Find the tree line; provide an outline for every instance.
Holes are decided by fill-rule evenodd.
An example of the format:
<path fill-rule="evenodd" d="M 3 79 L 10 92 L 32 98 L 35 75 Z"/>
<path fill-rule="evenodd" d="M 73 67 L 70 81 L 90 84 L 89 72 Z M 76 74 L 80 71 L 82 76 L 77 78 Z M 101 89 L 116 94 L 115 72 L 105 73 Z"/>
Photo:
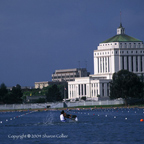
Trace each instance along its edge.
<path fill-rule="evenodd" d="M 14 85 L 11 90 L 9 88 L 8 90 L 6 86 L 3 82 L 0 86 L 0 104 L 18 104 L 26 102 L 26 97 L 29 96 L 46 96 L 46 100 L 41 98 L 36 101 L 39 102 L 50 102 L 61 101 L 65 98 L 67 98 L 67 84 L 63 85 L 56 85 L 56 84 L 48 86 L 49 87 L 45 87 L 42 89 L 34 89 L 36 88 L 28 89 L 29 88 L 22 89 L 20 85 L 18 83 L 15 87 Z"/>
<path fill-rule="evenodd" d="M 0 103 L 3 104 L 3 103 L 6 104 L 21 103 L 22 103 L 22 98 L 23 94 L 21 88 L 21 87 L 18 83 L 16 86 L 12 87 L 12 90 L 8 90 L 5 84 L 3 82 L 0 86 Z"/>
<path fill-rule="evenodd" d="M 68 86 L 66 82 L 66 85 L 51 85 L 42 89 L 27 89 L 27 88 L 22 90 L 20 85 L 18 84 L 15 86 L 10 90 L 9 91 L 4 83 L 3 82 L 0 86 L 0 103 L 3 104 L 23 103 L 25 100 L 27 96 L 40 96 L 44 95 L 46 96 L 46 100 L 45 102 L 49 102 L 62 101 L 63 99 L 68 97 Z M 127 104 L 130 99 L 140 99 L 144 104 L 144 80 L 143 75 L 139 76 L 134 73 L 130 72 L 127 70 L 121 70 L 119 71 L 114 73 L 112 79 L 109 84 L 110 84 L 110 99 L 113 99 L 122 98 L 125 100 L 125 104 Z M 42 99 L 41 98 L 41 102 L 44 102 Z"/>
<path fill-rule="evenodd" d="M 121 70 L 119 71 L 114 73 L 112 79 L 112 81 L 110 83 L 110 98 L 112 99 L 123 98 L 125 101 L 126 106 L 130 100 L 131 101 L 135 99 L 135 104 L 136 102 L 136 98 L 138 102 L 138 98 L 139 99 L 139 103 L 144 103 L 144 78 L 142 73 L 141 76 L 139 76 L 132 72 L 130 72 L 127 70 Z"/>

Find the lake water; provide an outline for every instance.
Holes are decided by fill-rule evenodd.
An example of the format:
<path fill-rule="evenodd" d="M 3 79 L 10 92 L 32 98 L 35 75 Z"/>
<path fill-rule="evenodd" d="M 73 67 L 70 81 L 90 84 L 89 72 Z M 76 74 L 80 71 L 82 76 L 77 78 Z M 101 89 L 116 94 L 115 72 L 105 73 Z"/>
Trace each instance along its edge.
<path fill-rule="evenodd" d="M 144 122 L 140 122 L 140 119 L 144 119 L 144 109 L 135 108 L 128 109 L 130 108 L 124 108 L 116 109 L 110 108 L 112 109 L 79 110 L 71 110 L 66 113 L 73 114 L 77 114 L 79 122 L 69 121 L 62 123 L 59 119 L 60 111 L 48 111 L 36 112 L 32 111 L 22 112 L 0 112 L 0 144 L 92 144 L 144 144 Z"/>

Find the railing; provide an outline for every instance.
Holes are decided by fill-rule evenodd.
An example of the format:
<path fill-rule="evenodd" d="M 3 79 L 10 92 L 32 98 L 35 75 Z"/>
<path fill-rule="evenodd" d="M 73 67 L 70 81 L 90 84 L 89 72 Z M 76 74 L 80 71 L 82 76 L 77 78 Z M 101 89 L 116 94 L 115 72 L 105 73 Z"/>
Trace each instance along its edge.
<path fill-rule="evenodd" d="M 0 110 L 9 110 L 24 109 L 32 109 L 47 108 L 47 106 L 50 106 L 50 108 L 62 108 L 64 107 L 64 103 L 62 102 L 56 102 L 54 103 L 43 103 L 37 104 L 39 103 L 29 104 L 4 104 L 0 105 Z M 69 102 L 65 102 L 65 106 L 69 107 L 84 106 L 102 105 L 111 105 L 124 104 L 124 102 L 121 98 L 120 100 L 107 100 L 91 101 L 83 101 Z"/>

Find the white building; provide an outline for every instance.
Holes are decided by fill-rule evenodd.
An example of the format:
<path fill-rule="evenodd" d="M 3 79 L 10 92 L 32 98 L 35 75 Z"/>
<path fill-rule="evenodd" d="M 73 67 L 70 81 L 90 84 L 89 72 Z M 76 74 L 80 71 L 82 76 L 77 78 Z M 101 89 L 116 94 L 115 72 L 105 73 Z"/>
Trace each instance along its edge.
<path fill-rule="evenodd" d="M 143 73 L 144 73 L 144 46 L 143 41 L 137 39 L 129 36 L 125 34 L 125 30 L 122 26 L 122 24 L 119 25 L 121 26 L 117 28 L 117 35 L 114 36 L 100 43 L 96 50 L 94 50 L 94 75 L 90 75 L 89 77 L 81 78 L 75 78 L 75 81 L 72 82 L 68 82 L 68 98 L 70 99 L 74 99 L 78 98 L 79 100 L 81 97 L 85 97 L 88 99 L 96 99 L 94 100 L 103 99 L 108 99 L 109 97 L 109 90 L 110 90 L 109 86 L 109 82 L 111 81 L 113 73 L 123 69 L 125 69 L 135 73 L 139 75 Z"/>

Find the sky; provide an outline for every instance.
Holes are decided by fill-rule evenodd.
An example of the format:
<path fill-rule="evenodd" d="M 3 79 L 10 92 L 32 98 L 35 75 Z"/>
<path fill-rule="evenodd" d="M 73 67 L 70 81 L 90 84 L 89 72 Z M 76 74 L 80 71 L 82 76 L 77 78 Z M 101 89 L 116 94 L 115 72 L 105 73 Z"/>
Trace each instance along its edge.
<path fill-rule="evenodd" d="M 144 41 L 144 0 L 0 0 L 0 84 L 5 83 L 7 87 L 19 84 L 22 86 L 34 86 L 34 82 L 51 81 L 51 74 L 57 70 L 61 69 L 86 68 L 92 74 L 94 73 L 93 58 L 93 51 L 96 50 L 99 43 L 115 35 L 117 27 L 120 25 L 120 10 L 121 12 L 121 18 L 122 24 L 125 29 L 125 33 L 140 40 Z"/>

